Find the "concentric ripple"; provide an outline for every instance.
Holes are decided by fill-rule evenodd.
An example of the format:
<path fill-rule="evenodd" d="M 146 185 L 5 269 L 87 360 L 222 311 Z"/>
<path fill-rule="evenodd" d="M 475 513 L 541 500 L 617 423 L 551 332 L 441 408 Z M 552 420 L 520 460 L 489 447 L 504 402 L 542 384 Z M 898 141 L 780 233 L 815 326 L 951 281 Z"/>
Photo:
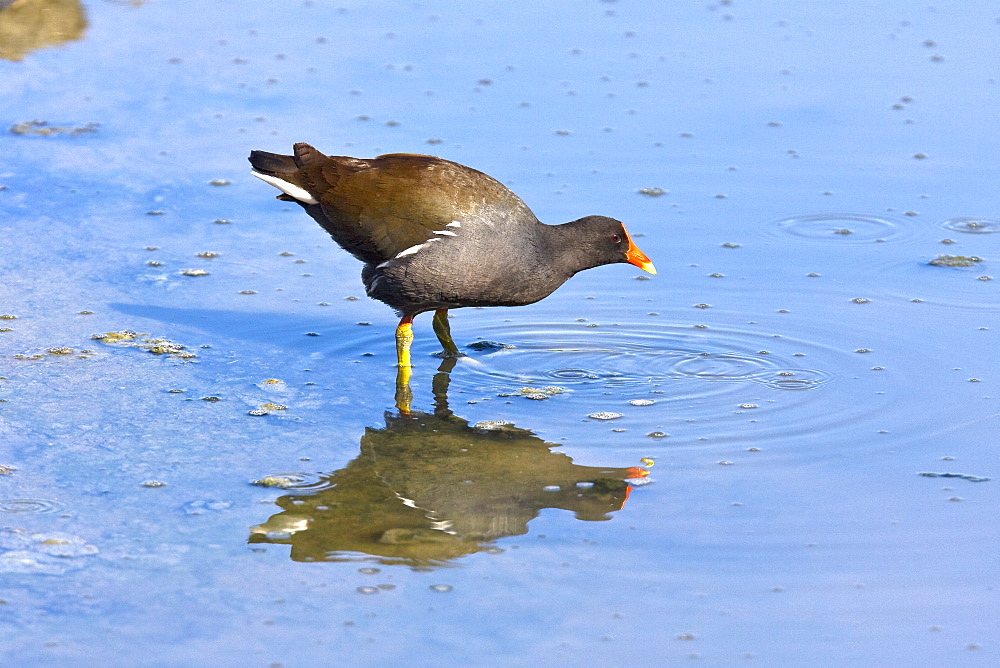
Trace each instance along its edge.
<path fill-rule="evenodd" d="M 1000 220 L 987 218 L 969 217 L 957 217 L 945 221 L 940 225 L 944 228 L 953 231 L 970 234 L 986 234 L 1000 232 Z"/>
<path fill-rule="evenodd" d="M 756 377 L 768 370 L 767 363 L 771 360 L 766 360 L 762 357 L 736 353 L 719 353 L 703 352 L 694 354 L 685 355 L 671 366 L 675 374 L 706 380 L 714 380 L 729 381 Z"/>
<path fill-rule="evenodd" d="M 785 369 L 778 371 L 759 375 L 753 379 L 773 389 L 795 391 L 810 390 L 823 385 L 833 377 L 832 373 L 820 370 L 808 369 Z"/>
<path fill-rule="evenodd" d="M 453 386 L 467 392 L 506 393 L 528 386 L 558 385 L 578 395 L 599 396 L 627 391 L 629 398 L 634 398 L 637 389 L 665 396 L 656 402 L 688 402 L 713 396 L 732 394 L 735 402 L 751 388 L 762 386 L 777 390 L 809 390 L 821 387 L 835 377 L 830 371 L 804 367 L 804 361 L 813 357 L 809 352 L 822 347 L 783 337 L 780 341 L 781 350 L 765 349 L 779 341 L 766 334 L 673 326 L 620 325 L 598 328 L 554 324 L 527 332 L 514 326 L 492 333 L 514 347 L 487 353 L 472 353 L 473 360 L 453 376 Z"/>
<path fill-rule="evenodd" d="M 882 217 L 858 214 L 815 214 L 781 219 L 771 224 L 770 229 L 782 236 L 788 235 L 814 242 L 843 243 L 850 244 L 893 241 L 902 236 L 906 228 L 902 222 Z"/>
<path fill-rule="evenodd" d="M 463 395 L 487 417 L 523 420 L 519 413 L 543 416 L 548 429 L 572 438 L 578 429 L 592 435 L 601 421 L 591 417 L 596 414 L 622 415 L 610 431 L 624 432 L 626 439 L 661 432 L 671 447 L 705 447 L 715 444 L 754 441 L 801 443 L 802 438 L 839 430 L 876 434 L 891 417 L 892 404 L 871 389 L 882 359 L 858 354 L 857 350 L 765 331 L 640 323 L 625 323 L 594 328 L 581 324 L 552 324 L 531 329 L 512 324 L 490 327 L 490 336 L 514 347 L 490 352 L 472 352 L 451 374 L 450 397 L 456 405 Z M 557 385 L 566 390 L 543 397 L 548 401 L 532 403 L 526 389 Z M 866 399 L 858 402 L 859 391 Z"/>
<path fill-rule="evenodd" d="M 59 511 L 62 507 L 62 504 L 56 501 L 41 499 L 2 499 L 0 502 L 0 512 L 13 513 L 50 513 Z"/>

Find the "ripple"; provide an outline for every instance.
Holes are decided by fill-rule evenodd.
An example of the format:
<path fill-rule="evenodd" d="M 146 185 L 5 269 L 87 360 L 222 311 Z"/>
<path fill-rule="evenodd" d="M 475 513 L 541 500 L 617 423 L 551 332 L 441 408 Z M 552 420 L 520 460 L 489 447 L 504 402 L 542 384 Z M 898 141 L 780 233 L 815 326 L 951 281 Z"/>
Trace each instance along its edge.
<path fill-rule="evenodd" d="M 942 227 L 949 230 L 963 233 L 974 234 L 986 234 L 1000 232 L 1000 220 L 995 219 L 972 217 L 959 217 L 947 220 L 940 224 Z"/>
<path fill-rule="evenodd" d="M 809 390 L 819 387 L 827 382 L 833 377 L 831 373 L 825 371 L 812 369 L 785 369 L 774 372 L 770 372 L 756 376 L 754 380 L 774 389 L 796 391 Z"/>
<path fill-rule="evenodd" d="M 58 532 L 30 533 L 22 529 L 0 528 L 0 573 L 50 574 L 55 575 L 82 568 L 86 561 L 76 558 L 92 556 L 98 553 L 98 548 L 89 544 L 81 538 L 73 535 Z"/>
<path fill-rule="evenodd" d="M 595 397 L 620 394 L 625 403 L 636 398 L 636 389 L 646 388 L 650 394 L 664 395 L 656 399 L 657 404 L 677 404 L 729 395 L 737 407 L 748 392 L 759 392 L 761 386 L 776 390 L 814 390 L 834 379 L 834 374 L 826 370 L 803 367 L 797 355 L 824 347 L 785 337 L 775 339 L 767 334 L 717 329 L 696 329 L 682 326 L 616 325 L 599 329 L 553 323 L 527 332 L 515 325 L 506 327 L 502 339 L 514 344 L 514 348 L 475 356 L 465 371 L 453 375 L 453 389 L 478 393 L 493 392 L 506 397 L 521 396 L 511 390 L 556 382 L 572 391 L 553 398 L 559 405 L 581 401 L 592 403 Z M 782 350 L 762 348 L 778 344 Z"/>
<path fill-rule="evenodd" d="M 886 218 L 859 214 L 816 214 L 782 219 L 771 224 L 770 228 L 781 236 L 789 235 L 810 241 L 849 244 L 893 241 L 903 235 L 906 230 L 904 223 Z"/>
<path fill-rule="evenodd" d="M 713 353 L 703 352 L 680 359 L 673 366 L 673 371 L 682 376 L 688 376 L 708 380 L 735 380 L 751 378 L 766 372 L 767 368 L 765 360 L 761 357 L 756 357 L 731 353 Z"/>
<path fill-rule="evenodd" d="M 464 395 L 477 405 L 477 419 L 499 417 L 527 424 L 544 412 L 544 430 L 563 439 L 584 443 L 595 434 L 620 433 L 623 445 L 645 435 L 672 448 L 700 449 L 751 443 L 776 447 L 781 443 L 796 449 L 821 434 L 828 440 L 840 433 L 848 443 L 870 443 L 869 436 L 879 433 L 903 433 L 897 422 L 900 406 L 878 386 L 889 378 L 881 373 L 893 357 L 886 349 L 870 356 L 856 354 L 857 345 L 844 343 L 824 328 L 802 327 L 777 334 L 762 327 L 690 326 L 665 323 L 625 322 L 594 328 L 575 323 L 528 325 L 513 323 L 490 326 L 492 334 L 514 348 L 470 354 L 451 374 L 450 396 L 456 403 Z M 519 389 L 553 384 L 554 380 L 569 390 L 537 404 L 510 393 Z M 606 423 L 585 417 L 601 412 L 621 414 L 622 418 Z M 653 400 L 652 405 L 635 405 L 637 399 Z M 503 403 L 486 400 L 504 397 Z"/>
<path fill-rule="evenodd" d="M 0 512 L 15 513 L 49 513 L 56 512 L 62 509 L 62 504 L 56 501 L 41 499 L 6 499 L 0 501 Z"/>

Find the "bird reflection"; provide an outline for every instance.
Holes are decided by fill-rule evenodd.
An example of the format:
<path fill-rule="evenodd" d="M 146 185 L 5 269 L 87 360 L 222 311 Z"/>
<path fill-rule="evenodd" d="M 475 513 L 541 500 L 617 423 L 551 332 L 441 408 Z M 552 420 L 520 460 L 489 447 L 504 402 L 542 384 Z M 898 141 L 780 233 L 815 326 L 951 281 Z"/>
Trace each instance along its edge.
<path fill-rule="evenodd" d="M 528 523 L 547 507 L 573 511 L 577 520 L 604 521 L 623 507 L 630 493 L 629 482 L 649 474 L 643 468 L 610 468 L 581 466 L 530 431 L 505 424 L 472 425 L 447 409 L 448 375 L 457 360 L 445 358 L 433 382 L 435 407 L 432 413 L 413 412 L 386 413 L 384 428 L 367 428 L 360 442 L 360 454 L 347 466 L 275 500 L 282 511 L 251 530 L 249 543 L 289 544 L 293 561 L 351 561 L 374 560 L 384 564 L 407 564 L 413 566 L 441 566 L 462 556 L 494 548 L 495 539 L 528 533 Z"/>
<path fill-rule="evenodd" d="M 83 6 L 79 0 L 0 0 L 0 59 L 20 61 L 28 54 L 36 50 L 58 45 L 82 38 L 87 27 L 87 22 Z"/>

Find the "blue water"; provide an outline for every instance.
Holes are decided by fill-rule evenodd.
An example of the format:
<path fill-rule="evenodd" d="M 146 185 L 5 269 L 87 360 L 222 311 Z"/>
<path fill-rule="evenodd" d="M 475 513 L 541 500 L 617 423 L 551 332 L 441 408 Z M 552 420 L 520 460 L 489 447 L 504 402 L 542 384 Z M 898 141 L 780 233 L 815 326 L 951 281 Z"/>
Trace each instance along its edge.
<path fill-rule="evenodd" d="M 695 659 L 714 665 L 996 665 L 1000 604 L 997 579 L 1000 283 L 1000 210 L 997 205 L 1000 14 L 990 3 L 664 3 L 637 0 L 540 3 L 375 3 L 71 2 L 19 0 L 0 10 L 0 316 L 0 427 L 0 654 L 3 665 L 670 665 Z M 363 295 L 358 265 L 301 212 L 247 173 L 250 149 L 286 152 L 298 140 L 331 154 L 432 153 L 483 170 L 511 186 L 544 222 L 557 223 L 595 213 L 621 218 L 660 272 L 654 277 L 622 264 L 582 272 L 545 301 L 525 308 L 453 310 L 452 332 L 468 356 L 443 367 L 427 314 L 415 320 L 412 418 L 395 410 L 394 314 Z M 930 265 L 947 254 L 971 266 Z"/>

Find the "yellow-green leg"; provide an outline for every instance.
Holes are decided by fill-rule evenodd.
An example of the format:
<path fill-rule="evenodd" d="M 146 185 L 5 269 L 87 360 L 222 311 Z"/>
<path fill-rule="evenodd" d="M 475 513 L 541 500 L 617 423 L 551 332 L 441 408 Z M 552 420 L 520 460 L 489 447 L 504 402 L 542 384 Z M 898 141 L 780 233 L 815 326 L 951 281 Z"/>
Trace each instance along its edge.
<path fill-rule="evenodd" d="M 397 365 L 396 391 L 395 396 L 397 408 L 403 413 L 409 413 L 412 400 L 412 392 L 409 386 L 412 368 L 410 352 L 410 347 L 413 340 L 412 325 L 413 315 L 406 315 L 401 320 L 396 331 Z"/>
<path fill-rule="evenodd" d="M 462 355 L 453 340 L 450 333 L 450 326 L 448 322 L 448 309 L 437 309 L 433 318 L 433 329 L 443 347 L 444 357 L 458 357 Z"/>
<path fill-rule="evenodd" d="M 410 347 L 413 340 L 412 323 L 413 315 L 406 315 L 401 319 L 396 331 L 397 366 L 401 368 L 406 367 L 411 367 Z"/>

